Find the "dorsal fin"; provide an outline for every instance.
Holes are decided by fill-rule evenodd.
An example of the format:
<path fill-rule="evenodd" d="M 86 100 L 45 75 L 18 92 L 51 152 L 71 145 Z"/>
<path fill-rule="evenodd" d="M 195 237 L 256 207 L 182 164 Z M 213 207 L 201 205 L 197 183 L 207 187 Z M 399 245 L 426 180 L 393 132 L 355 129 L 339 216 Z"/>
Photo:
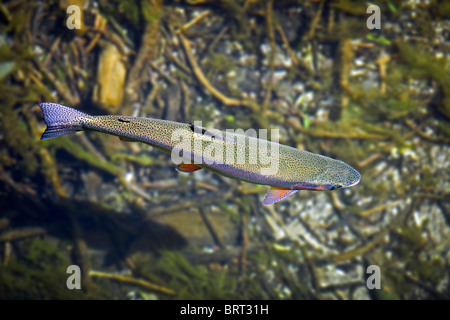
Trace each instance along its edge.
<path fill-rule="evenodd" d="M 278 202 L 294 193 L 299 190 L 276 187 L 271 187 L 267 193 L 263 201 L 264 206 L 265 205 L 272 204 Z"/>

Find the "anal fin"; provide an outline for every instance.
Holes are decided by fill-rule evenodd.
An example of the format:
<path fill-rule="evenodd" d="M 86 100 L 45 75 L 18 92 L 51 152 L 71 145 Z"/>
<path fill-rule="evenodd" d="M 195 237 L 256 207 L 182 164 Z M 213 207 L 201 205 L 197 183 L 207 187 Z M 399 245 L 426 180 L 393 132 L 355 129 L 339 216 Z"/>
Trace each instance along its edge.
<path fill-rule="evenodd" d="M 178 165 L 177 166 L 177 171 L 182 172 L 193 172 L 202 169 L 202 168 L 196 165 L 187 163 L 182 163 Z"/>
<path fill-rule="evenodd" d="M 299 190 L 294 189 L 291 189 L 275 187 L 271 187 L 267 193 L 263 201 L 263 204 L 266 205 L 275 203 L 289 196 Z"/>

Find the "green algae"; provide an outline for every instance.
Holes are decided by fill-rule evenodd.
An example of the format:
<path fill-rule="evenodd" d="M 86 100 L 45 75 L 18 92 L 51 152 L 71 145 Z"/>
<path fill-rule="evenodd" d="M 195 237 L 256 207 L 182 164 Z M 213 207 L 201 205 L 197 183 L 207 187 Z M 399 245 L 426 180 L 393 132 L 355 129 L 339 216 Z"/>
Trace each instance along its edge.
<path fill-rule="evenodd" d="M 54 150 L 58 149 L 62 149 L 66 151 L 74 157 L 87 163 L 97 168 L 105 171 L 113 175 L 117 176 L 123 173 L 121 169 L 110 162 L 106 161 L 103 161 L 80 145 L 67 137 L 63 137 L 60 139 L 56 139 L 43 141 L 43 146 Z"/>
<path fill-rule="evenodd" d="M 160 256 L 155 265 L 150 268 L 152 274 L 159 273 L 158 278 L 162 280 L 171 288 L 176 291 L 175 299 L 236 299 L 240 297 L 236 291 L 237 285 L 237 278 L 228 272 L 217 270 L 211 270 L 201 265 L 193 265 L 186 260 L 180 253 L 171 251 L 163 251 Z"/>
<path fill-rule="evenodd" d="M 377 36 L 371 33 L 369 33 L 368 35 L 367 33 L 366 39 L 375 43 L 383 45 L 389 46 L 393 43 L 390 40 L 382 36 Z"/>
<path fill-rule="evenodd" d="M 234 69 L 234 63 L 230 58 L 223 54 L 219 53 L 213 53 L 209 55 L 208 56 L 205 62 L 205 66 L 208 71 L 209 72 L 208 77 L 212 78 L 216 77 L 218 73 L 225 74 L 229 72 Z"/>
<path fill-rule="evenodd" d="M 415 289 L 417 283 L 427 290 L 429 290 L 428 283 L 437 283 L 443 279 L 445 272 L 445 268 L 444 261 L 439 257 L 424 258 L 414 253 L 418 251 L 425 251 L 430 247 L 430 243 L 425 240 L 420 229 L 414 226 L 403 227 L 396 231 L 399 239 L 396 255 L 403 258 L 404 266 L 400 267 L 396 266 L 394 262 L 390 262 L 389 265 L 381 266 L 385 272 L 386 279 L 390 284 L 392 292 L 395 292 L 394 297 L 403 298 L 409 293 Z M 432 291 L 431 294 L 440 297 L 437 292 Z"/>
<path fill-rule="evenodd" d="M 408 72 L 408 77 L 417 79 L 434 80 L 438 84 L 439 90 L 442 94 L 442 98 L 436 103 L 438 111 L 440 112 L 450 120 L 450 77 L 447 70 L 444 66 L 448 63 L 446 58 L 436 58 L 421 47 L 413 45 L 397 40 L 394 43 L 399 55 L 399 62 L 407 68 Z"/>
<path fill-rule="evenodd" d="M 62 253 L 61 248 L 56 248 L 51 245 L 45 240 L 36 239 L 32 240 L 28 239 L 21 242 L 21 253 L 19 257 L 13 258 L 9 261 L 8 265 L 0 267 L 0 299 L 7 299 L 104 299 L 111 298 L 111 293 L 95 285 L 82 282 L 80 290 L 69 290 L 65 284 L 69 275 L 66 268 L 72 264 Z"/>
<path fill-rule="evenodd" d="M 29 135 L 30 131 L 27 124 L 19 114 L 10 107 L 6 106 L 0 112 L 0 128 L 4 135 L 4 140 L 9 149 L 11 150 L 17 163 L 26 175 L 32 175 L 39 169 L 39 160 L 37 154 L 38 148 L 33 137 Z M 23 137 L 22 139 L 18 139 L 18 137 Z"/>

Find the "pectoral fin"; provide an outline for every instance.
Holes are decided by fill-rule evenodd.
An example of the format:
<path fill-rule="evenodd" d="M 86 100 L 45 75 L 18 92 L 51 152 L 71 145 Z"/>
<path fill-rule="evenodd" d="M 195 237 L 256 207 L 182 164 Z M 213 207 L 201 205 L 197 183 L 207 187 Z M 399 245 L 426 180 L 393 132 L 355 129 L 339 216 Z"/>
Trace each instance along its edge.
<path fill-rule="evenodd" d="M 193 172 L 202 169 L 202 168 L 196 165 L 192 164 L 191 164 L 182 163 L 177 166 L 177 171 L 182 172 Z"/>
<path fill-rule="evenodd" d="M 272 204 L 278 202 L 294 193 L 299 190 L 288 189 L 286 188 L 271 187 L 267 193 L 263 201 L 264 206 L 265 205 Z"/>

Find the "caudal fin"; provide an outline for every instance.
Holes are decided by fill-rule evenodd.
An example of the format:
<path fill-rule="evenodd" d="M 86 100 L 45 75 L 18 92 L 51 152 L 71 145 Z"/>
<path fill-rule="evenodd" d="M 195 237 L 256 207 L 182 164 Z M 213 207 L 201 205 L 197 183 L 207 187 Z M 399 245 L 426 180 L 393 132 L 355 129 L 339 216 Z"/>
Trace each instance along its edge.
<path fill-rule="evenodd" d="M 42 140 L 53 138 L 78 131 L 83 130 L 82 123 L 87 120 L 90 116 L 84 113 L 69 107 L 60 104 L 52 103 L 40 103 L 39 105 L 44 115 L 44 119 L 47 127 L 44 133 L 42 134 L 41 139 Z"/>

